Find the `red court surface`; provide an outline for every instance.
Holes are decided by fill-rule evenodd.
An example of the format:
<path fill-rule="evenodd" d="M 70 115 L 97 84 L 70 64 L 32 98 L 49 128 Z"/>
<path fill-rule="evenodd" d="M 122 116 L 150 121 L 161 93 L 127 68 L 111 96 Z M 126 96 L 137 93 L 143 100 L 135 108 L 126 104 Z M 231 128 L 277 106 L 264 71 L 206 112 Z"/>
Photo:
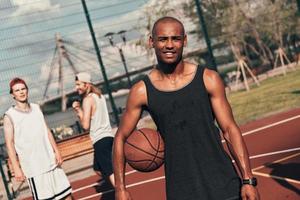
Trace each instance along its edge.
<path fill-rule="evenodd" d="M 254 175 L 258 178 L 259 183 L 258 188 L 261 196 L 261 200 L 300 200 L 300 109 L 295 109 L 288 112 L 282 113 L 252 122 L 241 127 L 242 132 L 249 151 L 250 159 Z M 151 173 L 141 173 L 133 170 L 127 166 L 126 183 L 128 188 L 131 193 L 134 200 L 166 200 L 164 185 L 165 184 L 163 167 L 156 171 Z M 98 184 L 99 179 L 96 175 L 88 178 L 78 181 L 72 183 L 73 191 L 73 195 L 75 199 L 82 200 L 86 199 L 93 200 L 97 199 L 108 200 L 114 199 L 114 194 L 112 188 L 106 184 Z"/>

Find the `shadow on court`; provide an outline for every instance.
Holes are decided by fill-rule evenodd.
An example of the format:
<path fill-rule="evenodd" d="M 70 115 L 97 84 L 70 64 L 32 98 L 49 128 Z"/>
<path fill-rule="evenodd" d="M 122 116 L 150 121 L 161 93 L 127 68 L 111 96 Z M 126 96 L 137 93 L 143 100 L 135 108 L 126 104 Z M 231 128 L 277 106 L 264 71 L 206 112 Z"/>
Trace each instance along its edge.
<path fill-rule="evenodd" d="M 270 164 L 266 164 L 265 166 L 270 169 L 272 169 L 270 175 L 279 177 L 292 179 L 298 181 L 300 181 L 300 163 L 288 163 L 284 164 L 278 163 L 274 163 Z M 273 178 L 275 181 L 284 187 L 292 191 L 293 191 L 299 195 L 300 195 L 300 189 L 294 186 L 294 185 L 287 181 L 282 179 Z"/>
<path fill-rule="evenodd" d="M 112 186 L 108 180 L 103 181 L 101 178 L 100 180 L 96 181 L 101 184 L 93 187 L 95 188 L 95 189 L 97 193 L 100 193 L 108 191 L 108 192 L 101 195 L 100 200 L 114 200 L 115 198 L 115 194 L 113 186 Z M 100 183 L 103 182 L 102 184 Z"/>

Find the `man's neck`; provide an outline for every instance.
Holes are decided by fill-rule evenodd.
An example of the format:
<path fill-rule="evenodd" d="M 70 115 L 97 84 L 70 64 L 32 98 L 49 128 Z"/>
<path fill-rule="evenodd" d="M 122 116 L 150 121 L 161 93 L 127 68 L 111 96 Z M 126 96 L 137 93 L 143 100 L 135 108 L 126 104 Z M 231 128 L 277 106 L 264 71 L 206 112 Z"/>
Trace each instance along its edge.
<path fill-rule="evenodd" d="M 17 101 L 16 104 L 16 106 L 15 107 L 20 110 L 24 111 L 28 111 L 30 109 L 30 105 L 29 105 L 28 101 L 21 102 Z"/>
<path fill-rule="evenodd" d="M 94 92 L 89 92 L 91 93 L 84 93 L 83 98 L 85 98 L 92 94 Z"/>

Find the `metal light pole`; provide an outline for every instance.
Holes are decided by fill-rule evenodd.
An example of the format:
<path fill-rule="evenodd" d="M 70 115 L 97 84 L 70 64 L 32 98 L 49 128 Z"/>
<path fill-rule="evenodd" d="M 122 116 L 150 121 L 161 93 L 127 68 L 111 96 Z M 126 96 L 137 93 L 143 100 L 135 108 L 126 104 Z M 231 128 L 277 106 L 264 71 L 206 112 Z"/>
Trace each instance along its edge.
<path fill-rule="evenodd" d="M 95 49 L 97 57 L 104 80 L 105 85 L 109 96 L 109 98 L 114 115 L 115 119 L 117 125 L 119 125 L 119 121 L 118 112 L 112 96 L 111 91 L 105 69 L 101 56 L 100 51 L 100 49 L 97 42 L 93 28 L 89 15 L 88 10 L 86 5 L 85 0 L 81 0 L 84 11 L 89 28 L 93 42 Z"/>
<path fill-rule="evenodd" d="M 205 21 L 203 16 L 202 9 L 200 4 L 201 0 L 195 0 L 197 11 L 199 18 L 200 25 L 202 28 L 202 29 L 207 46 L 208 50 L 212 65 L 210 68 L 216 71 L 217 71 L 217 67 L 216 62 L 214 57 L 213 52 L 211 45 L 211 43 L 207 30 Z"/>
<path fill-rule="evenodd" d="M 105 33 L 105 37 L 107 37 L 109 41 L 111 46 L 114 47 L 116 47 L 118 50 L 124 67 L 126 75 L 128 82 L 129 87 L 131 88 L 132 84 L 128 71 L 127 65 L 126 62 L 122 48 L 122 46 L 118 46 L 114 44 L 113 38 L 113 34 L 114 36 L 115 34 L 114 32 L 110 32 L 106 34 Z M 123 44 L 126 44 L 125 30 L 121 30 L 123 31 L 120 31 L 116 34 L 120 35 L 121 38 L 123 42 Z"/>

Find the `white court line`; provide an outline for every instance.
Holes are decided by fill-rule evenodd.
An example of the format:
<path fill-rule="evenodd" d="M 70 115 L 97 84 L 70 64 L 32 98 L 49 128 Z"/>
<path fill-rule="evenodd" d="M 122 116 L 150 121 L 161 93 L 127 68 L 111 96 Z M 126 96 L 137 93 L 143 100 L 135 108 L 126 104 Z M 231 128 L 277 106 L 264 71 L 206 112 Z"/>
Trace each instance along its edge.
<path fill-rule="evenodd" d="M 276 122 L 262 127 L 249 131 L 246 132 L 242 134 L 243 136 L 251 134 L 255 132 L 257 132 L 268 128 L 282 124 L 296 119 L 300 118 L 300 115 L 296 115 L 296 116 L 288 118 L 287 119 Z"/>
<path fill-rule="evenodd" d="M 286 153 L 294 151 L 296 151 L 300 150 L 300 147 L 296 148 L 293 148 L 285 150 L 272 152 L 268 153 L 260 154 L 253 156 L 248 157 L 251 159 L 253 159 L 263 157 L 277 154 Z"/>
<path fill-rule="evenodd" d="M 289 159 L 296 157 L 300 155 L 300 151 L 299 153 L 293 154 L 288 156 L 272 162 L 273 163 L 277 163 L 282 162 Z M 262 165 L 253 169 L 251 170 L 254 171 L 259 170 L 266 167 L 265 165 Z"/>
<path fill-rule="evenodd" d="M 161 176 L 159 177 L 150 179 L 143 181 L 142 181 L 135 183 L 127 185 L 126 188 L 129 188 L 140 185 L 152 182 L 164 179 L 165 177 L 166 176 Z M 79 200 L 84 200 L 99 196 L 101 196 L 101 195 L 109 193 L 114 191 L 114 189 L 112 189 L 107 191 L 106 191 L 92 195 L 82 198 L 78 199 Z"/>
<path fill-rule="evenodd" d="M 293 179 L 282 177 L 268 174 L 259 172 L 253 172 L 254 175 L 262 176 L 264 177 L 276 179 L 281 180 L 288 182 L 294 183 L 296 184 L 300 184 L 300 181 Z"/>
<path fill-rule="evenodd" d="M 242 133 L 243 137 L 244 136 L 255 133 L 256 132 L 269 128 L 271 128 L 271 127 L 279 125 L 293 120 L 300 118 L 300 115 L 296 115 L 296 116 L 291 117 L 277 122 L 269 124 L 265 126 L 259 128 L 253 129 L 253 130 Z M 226 142 L 225 141 L 223 138 L 222 143 Z"/>
<path fill-rule="evenodd" d="M 100 185 L 99 183 L 94 183 L 89 185 L 88 185 L 77 189 L 72 191 L 73 195 L 75 192 L 78 192 L 85 189 L 95 186 Z"/>
<path fill-rule="evenodd" d="M 94 186 L 101 185 L 101 183 L 95 183 L 88 185 L 77 189 L 72 191 L 72 193 L 79 192 L 80 191 Z M 138 171 L 134 170 L 131 170 L 133 171 L 126 172 L 125 175 L 129 175 Z"/>

